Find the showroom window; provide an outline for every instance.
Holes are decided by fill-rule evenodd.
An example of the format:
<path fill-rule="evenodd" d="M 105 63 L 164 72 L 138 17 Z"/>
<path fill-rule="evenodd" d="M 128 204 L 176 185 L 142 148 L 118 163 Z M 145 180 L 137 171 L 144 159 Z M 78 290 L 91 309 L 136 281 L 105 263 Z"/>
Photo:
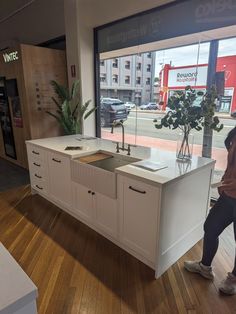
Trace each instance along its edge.
<path fill-rule="evenodd" d="M 142 53 L 141 56 L 133 55 L 129 56 L 131 63 L 139 58 L 141 62 L 136 62 L 136 70 L 148 66 L 149 71 L 140 72 L 132 71 L 131 75 L 122 77 L 123 73 L 120 70 L 120 82 L 125 82 L 126 87 L 118 84 L 118 75 L 113 74 L 112 81 L 117 84 L 114 90 L 107 87 L 101 87 L 101 94 L 108 97 L 117 98 L 123 102 L 126 102 L 128 98 L 134 105 L 129 114 L 124 120 L 125 132 L 127 135 L 126 139 L 132 144 L 136 144 L 144 146 L 155 147 L 172 151 L 175 150 L 176 142 L 179 131 L 165 128 L 158 130 L 155 127 L 153 121 L 155 118 L 160 119 L 163 117 L 167 109 L 168 98 L 177 90 L 182 90 L 189 84 L 198 90 L 205 91 L 207 72 L 207 65 L 209 53 L 209 43 L 204 43 L 181 47 L 173 48 L 147 53 Z M 201 155 L 202 151 L 201 145 L 202 145 L 203 132 L 193 131 L 194 137 L 194 154 Z M 118 127 L 112 135 L 108 126 L 101 128 L 101 137 L 114 140 L 121 131 Z M 121 57 L 117 59 L 118 70 L 125 66 L 127 57 Z M 183 78 L 186 74 L 192 76 L 188 82 L 176 81 L 177 73 Z M 143 107 L 149 103 L 157 104 L 159 106 L 153 106 L 144 110 Z M 113 73 L 110 69 L 107 73 Z M 112 64 L 114 59 L 110 59 Z"/>

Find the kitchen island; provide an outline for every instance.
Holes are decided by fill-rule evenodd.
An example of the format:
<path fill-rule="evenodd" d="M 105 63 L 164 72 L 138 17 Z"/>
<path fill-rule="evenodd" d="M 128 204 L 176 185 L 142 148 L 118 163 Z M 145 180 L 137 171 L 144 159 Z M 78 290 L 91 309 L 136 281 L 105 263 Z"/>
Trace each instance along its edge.
<path fill-rule="evenodd" d="M 106 140 L 78 135 L 59 137 L 27 141 L 27 149 L 32 192 L 39 194 L 110 240 L 155 270 L 156 279 L 203 237 L 203 223 L 209 209 L 210 187 L 215 161 L 210 159 L 194 156 L 190 162 L 183 162 L 177 161 L 174 153 L 139 146 L 131 148 L 130 156 L 124 151 L 116 152 L 116 144 Z M 154 171 L 149 170 L 136 164 L 139 160 L 146 160 L 155 164 L 159 163 L 161 169 Z M 68 147 L 80 147 L 75 150 L 64 150 Z"/>

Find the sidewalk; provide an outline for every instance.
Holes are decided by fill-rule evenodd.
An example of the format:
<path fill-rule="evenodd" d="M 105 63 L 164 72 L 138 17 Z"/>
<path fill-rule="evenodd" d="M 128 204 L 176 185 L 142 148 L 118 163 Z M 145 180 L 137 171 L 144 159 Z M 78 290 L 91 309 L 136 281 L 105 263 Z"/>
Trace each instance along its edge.
<path fill-rule="evenodd" d="M 156 138 L 149 137 L 145 136 L 137 136 L 136 143 L 135 140 L 135 135 L 127 134 L 125 134 L 125 141 L 126 143 L 149 147 L 156 148 L 163 150 L 167 150 L 169 151 L 176 152 L 176 148 L 177 144 L 176 141 L 167 140 Z M 225 149 L 219 148 L 213 148 L 212 154 L 212 158 L 216 160 L 216 164 L 215 169 L 218 170 L 224 171 L 226 167 L 227 159 L 227 152 Z M 121 134 L 119 133 L 115 133 L 111 134 L 110 131 L 104 130 L 102 130 L 101 138 L 106 139 L 114 141 L 121 141 Z M 193 154 L 199 156 L 201 156 L 202 150 L 202 146 L 200 145 L 193 145 Z"/>
<path fill-rule="evenodd" d="M 158 114 L 166 114 L 166 111 L 158 110 L 142 110 L 138 108 L 137 107 L 137 112 L 140 113 Z M 214 113 L 221 119 L 230 119 L 235 120 L 235 118 L 231 117 L 229 113 L 216 113 L 218 112 Z M 134 112 L 135 114 L 136 110 L 132 108 L 130 112 Z"/>

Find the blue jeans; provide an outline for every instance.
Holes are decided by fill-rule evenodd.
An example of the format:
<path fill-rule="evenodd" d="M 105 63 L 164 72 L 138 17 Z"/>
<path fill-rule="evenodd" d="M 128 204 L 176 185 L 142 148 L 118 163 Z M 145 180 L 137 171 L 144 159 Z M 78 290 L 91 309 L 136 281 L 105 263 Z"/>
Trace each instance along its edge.
<path fill-rule="evenodd" d="M 217 251 L 219 243 L 219 236 L 227 226 L 229 226 L 232 222 L 234 225 L 234 236 L 236 242 L 236 199 L 227 196 L 224 194 L 219 197 L 219 199 L 211 209 L 204 224 L 204 230 L 203 255 L 201 261 L 203 265 L 210 266 L 215 255 Z M 235 256 L 234 268 L 232 272 L 236 276 L 236 258 Z"/>

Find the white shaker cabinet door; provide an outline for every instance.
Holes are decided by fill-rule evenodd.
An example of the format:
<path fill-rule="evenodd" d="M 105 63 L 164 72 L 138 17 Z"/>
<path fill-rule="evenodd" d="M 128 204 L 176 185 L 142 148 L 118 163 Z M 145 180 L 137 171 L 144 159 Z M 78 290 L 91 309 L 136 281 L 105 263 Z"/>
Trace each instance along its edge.
<path fill-rule="evenodd" d="M 93 221 L 93 216 L 94 216 L 93 212 L 94 202 L 92 194 L 92 191 L 88 188 L 82 185 L 73 182 L 72 184 L 73 192 L 73 210 L 76 215 L 82 219 L 82 221 L 86 221 L 90 223 Z"/>
<path fill-rule="evenodd" d="M 106 196 L 96 192 L 94 196 L 95 196 L 95 223 L 98 228 L 103 232 L 113 237 L 113 238 L 117 238 L 118 223 L 117 206 L 117 200 L 115 199 L 110 198 Z"/>
<path fill-rule="evenodd" d="M 158 228 L 159 206 L 160 190 L 156 187 L 146 184 L 142 182 L 125 177 L 121 177 L 120 182 L 119 180 L 121 195 L 120 205 L 121 209 L 120 217 L 121 237 L 121 242 L 129 248 L 141 255 L 150 261 L 154 263 L 156 256 L 157 230 Z"/>
<path fill-rule="evenodd" d="M 69 158 L 57 153 L 53 153 L 49 152 L 48 155 L 49 182 L 49 187 L 50 197 L 55 201 L 62 204 L 62 205 L 66 207 L 70 207 L 71 205 L 71 181 L 70 164 L 70 160 Z"/>

